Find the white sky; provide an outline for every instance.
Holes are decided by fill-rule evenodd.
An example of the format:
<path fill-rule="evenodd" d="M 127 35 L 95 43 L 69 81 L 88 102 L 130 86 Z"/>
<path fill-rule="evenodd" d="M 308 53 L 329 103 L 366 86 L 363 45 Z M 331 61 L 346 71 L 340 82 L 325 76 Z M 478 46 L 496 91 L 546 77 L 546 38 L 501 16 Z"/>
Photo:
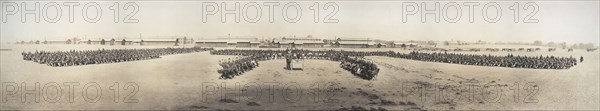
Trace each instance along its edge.
<path fill-rule="evenodd" d="M 310 35 L 317 37 L 331 39 L 335 37 L 367 37 L 375 39 L 392 40 L 463 40 L 470 41 L 483 40 L 493 42 L 497 41 L 512 42 L 516 41 L 529 42 L 536 40 L 575 43 L 599 43 L 600 34 L 599 1 L 535 1 L 539 7 L 539 12 L 533 17 L 539 20 L 539 23 L 513 23 L 513 12 L 508 8 L 515 2 L 498 2 L 502 8 L 502 18 L 496 23 L 489 23 L 483 20 L 482 7 L 490 1 L 481 1 L 479 6 L 475 7 L 474 23 L 468 23 L 468 7 L 461 5 L 465 2 L 457 2 L 462 7 L 462 17 L 458 23 L 448 23 L 442 18 L 439 24 L 430 19 L 425 23 L 421 23 L 419 14 L 408 17 L 407 23 L 402 23 L 402 3 L 407 1 L 380 1 L 376 2 L 360 1 L 333 1 L 339 5 L 339 11 L 333 18 L 339 19 L 339 23 L 313 23 L 314 13 L 309 8 L 315 1 L 306 1 L 298 2 L 302 8 L 302 19 L 296 23 L 289 23 L 283 20 L 282 11 L 284 5 L 290 2 L 279 2 L 279 6 L 275 8 L 274 23 L 268 23 L 268 7 L 261 4 L 265 2 L 258 2 L 262 9 L 262 15 L 259 23 L 249 23 L 241 19 L 240 23 L 235 23 L 232 15 L 228 15 L 227 23 L 221 23 L 219 14 L 208 17 L 207 23 L 202 23 L 202 1 L 183 1 L 175 2 L 153 1 L 136 1 L 141 10 L 133 17 L 139 19 L 139 23 L 113 23 L 113 13 L 109 8 L 113 2 L 99 2 L 102 8 L 102 17 L 98 23 L 88 23 L 83 20 L 82 13 L 82 6 L 89 2 L 79 1 L 80 5 L 75 8 L 75 23 L 68 23 L 68 7 L 62 6 L 62 17 L 57 23 L 47 23 L 42 17 L 39 23 L 35 23 L 32 15 L 27 15 L 27 22 L 22 24 L 20 14 L 6 16 L 7 23 L 0 23 L 0 43 L 24 40 L 64 40 L 75 37 L 91 39 L 100 38 L 138 38 L 140 33 L 146 38 L 158 38 L 168 36 L 187 36 L 195 38 L 208 38 L 223 37 L 229 34 L 233 36 L 274 37 L 287 36 L 296 36 L 300 37 Z M 322 19 L 330 10 L 321 10 L 320 15 Z M 521 9 L 521 19 L 529 12 Z M 56 13 L 54 9 L 47 10 L 50 15 Z M 257 12 L 253 9 L 249 9 L 250 16 Z M 428 1 L 427 6 L 433 6 L 434 2 Z M 121 11 L 121 17 L 126 16 L 126 11 Z M 227 2 L 228 7 L 233 6 L 234 2 Z M 94 9 L 90 9 L 90 15 L 94 15 Z M 494 15 L 494 9 L 490 9 L 490 15 Z M 29 6 L 33 6 L 33 2 L 26 2 Z M 48 2 L 40 2 L 42 7 Z M 321 7 L 327 2 L 319 2 Z M 519 2 L 521 7 L 527 2 Z M 455 14 L 452 8 L 448 13 Z M 241 7 L 248 2 L 241 2 Z M 440 2 L 442 6 L 448 2 Z M 287 13 L 292 16 L 297 13 Z M 6 7 L 1 7 L 4 12 Z M 4 0 L 2 6 L 6 6 Z M 122 6 L 126 2 L 120 2 Z M 434 18 L 431 14 L 428 18 Z M 296 11 L 292 8 L 290 12 Z M 62 5 L 63 2 L 56 2 Z"/>

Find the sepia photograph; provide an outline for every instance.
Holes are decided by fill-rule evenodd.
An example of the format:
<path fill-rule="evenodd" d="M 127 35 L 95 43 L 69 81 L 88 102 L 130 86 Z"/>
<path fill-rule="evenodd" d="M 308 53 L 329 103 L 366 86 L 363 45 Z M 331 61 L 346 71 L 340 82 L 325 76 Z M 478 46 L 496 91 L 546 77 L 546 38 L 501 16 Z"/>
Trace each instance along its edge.
<path fill-rule="evenodd" d="M 600 110 L 600 0 L 529 0 L 521 1 L 499 0 L 468 1 L 454 0 L 432 0 L 418 1 L 396 0 L 314 0 L 282 1 L 231 0 L 217 1 L 195 0 L 143 0 L 123 1 L 101 0 L 1 0 L 0 8 L 0 110 L 253 110 L 333 110 L 337 111 L 438 110 Z"/>

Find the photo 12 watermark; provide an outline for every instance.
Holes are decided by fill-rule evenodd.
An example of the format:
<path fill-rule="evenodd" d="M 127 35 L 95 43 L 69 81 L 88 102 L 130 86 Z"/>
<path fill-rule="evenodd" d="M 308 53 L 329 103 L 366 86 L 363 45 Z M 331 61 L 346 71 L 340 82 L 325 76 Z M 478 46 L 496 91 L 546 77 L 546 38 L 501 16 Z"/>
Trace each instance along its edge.
<path fill-rule="evenodd" d="M 2 23 L 21 21 L 21 23 L 38 23 L 42 22 L 49 23 L 57 23 L 61 22 L 76 23 L 82 22 L 89 23 L 96 23 L 102 20 L 111 19 L 115 23 L 138 23 L 140 19 L 135 16 L 140 11 L 140 7 L 137 2 L 78 2 L 80 1 L 65 2 L 32 1 L 24 1 L 20 2 L 14 1 L 2 1 L 0 6 Z"/>
<path fill-rule="evenodd" d="M 140 89 L 140 86 L 134 82 L 128 82 L 124 83 L 116 82 L 108 84 L 104 84 L 96 82 L 47 82 L 43 83 L 37 82 L 2 82 L 1 93 L 1 103 L 21 103 L 25 104 L 34 103 L 38 104 L 43 103 L 88 103 L 109 102 L 107 101 L 100 101 L 102 98 L 111 97 L 112 102 L 117 103 L 137 103 L 140 101 L 136 95 Z M 80 98 L 84 98 L 82 102 Z"/>
<path fill-rule="evenodd" d="M 267 18 L 269 23 L 274 23 L 277 18 L 281 18 L 287 23 L 295 23 L 299 22 L 305 13 L 310 13 L 306 16 L 312 16 L 314 23 L 336 23 L 340 21 L 335 15 L 340 11 L 340 6 L 335 2 L 243 2 L 245 3 L 237 2 L 232 3 L 228 2 L 202 2 L 202 22 L 204 23 L 209 22 L 209 17 L 210 19 L 213 15 L 215 19 L 221 18 L 219 20 L 223 23 L 227 22 L 228 16 L 233 16 L 236 23 L 240 23 L 241 19 L 248 23 L 256 23 Z M 276 16 L 276 13 L 281 13 L 280 16 Z"/>
<path fill-rule="evenodd" d="M 412 21 L 409 19 L 418 20 L 423 23 L 431 22 L 440 23 L 443 17 L 444 22 L 449 23 L 456 23 L 466 19 L 470 23 L 475 23 L 475 19 L 483 19 L 487 23 L 496 23 L 500 21 L 502 17 L 506 14 L 511 14 L 513 18 L 512 19 L 514 23 L 538 23 L 540 19 L 536 18 L 536 14 L 540 11 L 540 6 L 535 2 L 434 2 L 429 1 L 427 2 L 402 2 L 402 22 L 405 23 Z M 428 21 L 428 18 L 433 18 L 433 21 Z"/>

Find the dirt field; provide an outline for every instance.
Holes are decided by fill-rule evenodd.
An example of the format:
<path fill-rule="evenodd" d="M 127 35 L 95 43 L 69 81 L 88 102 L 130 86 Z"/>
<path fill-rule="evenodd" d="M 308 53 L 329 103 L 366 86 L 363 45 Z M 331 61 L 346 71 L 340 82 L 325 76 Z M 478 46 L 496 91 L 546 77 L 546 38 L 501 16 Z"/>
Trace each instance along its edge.
<path fill-rule="evenodd" d="M 390 110 L 420 109 L 431 110 L 471 110 L 475 109 L 510 110 L 600 110 L 600 74 L 599 53 L 580 50 L 569 52 L 560 49 L 554 52 L 541 51 L 535 52 L 515 52 L 511 54 L 533 56 L 546 55 L 584 57 L 585 61 L 568 70 L 532 69 L 474 66 L 427 62 L 385 57 L 365 57 L 376 63 L 382 69 L 377 77 L 370 81 L 361 79 L 340 68 L 338 62 L 323 60 L 303 60 L 304 70 L 284 71 L 285 60 L 260 61 L 260 67 L 229 80 L 220 80 L 217 72 L 219 60 L 236 56 L 221 56 L 211 55 L 207 52 L 173 55 L 169 55 L 159 59 L 119 63 L 68 67 L 51 67 L 22 59 L 20 53 L 24 51 L 47 50 L 95 50 L 99 48 L 154 48 L 166 46 L 122 46 L 54 45 L 49 46 L 37 45 L 2 45 L 1 49 L 11 49 L 0 51 L 0 82 L 2 82 L 2 102 L 0 109 L 5 110 L 15 109 L 21 110 L 51 109 L 56 110 L 79 109 L 121 109 L 125 110 L 140 109 L 159 110 L 163 109 L 232 110 L 240 109 L 253 110 L 272 110 L 276 109 L 303 110 L 334 110 L 348 108 L 382 108 Z M 459 53 L 505 55 L 509 52 L 461 52 Z M 374 50 L 408 52 L 400 49 L 342 49 L 346 50 Z M 94 87 L 83 88 L 96 82 L 101 91 L 100 95 Z M 55 87 L 44 87 L 59 84 L 61 90 L 58 94 Z M 73 88 L 72 95 L 67 84 L 79 84 Z M 40 84 L 39 92 L 33 91 L 36 82 Z M 34 94 L 22 93 L 24 85 L 25 91 Z M 39 102 L 35 101 L 36 95 L 40 97 Z M 87 99 L 98 97 L 96 101 Z M 59 94 L 58 100 L 52 98 Z M 14 86 L 21 89 L 13 89 Z"/>

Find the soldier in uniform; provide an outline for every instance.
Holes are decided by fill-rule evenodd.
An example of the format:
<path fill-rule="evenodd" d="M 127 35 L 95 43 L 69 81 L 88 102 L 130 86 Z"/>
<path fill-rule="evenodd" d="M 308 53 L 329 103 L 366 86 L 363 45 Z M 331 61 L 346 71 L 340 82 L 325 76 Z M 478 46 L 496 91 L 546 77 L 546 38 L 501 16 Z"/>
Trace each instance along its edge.
<path fill-rule="evenodd" d="M 286 68 L 287 70 L 291 70 L 292 69 L 291 65 L 292 59 L 292 55 L 291 51 L 288 51 L 286 54 Z"/>

